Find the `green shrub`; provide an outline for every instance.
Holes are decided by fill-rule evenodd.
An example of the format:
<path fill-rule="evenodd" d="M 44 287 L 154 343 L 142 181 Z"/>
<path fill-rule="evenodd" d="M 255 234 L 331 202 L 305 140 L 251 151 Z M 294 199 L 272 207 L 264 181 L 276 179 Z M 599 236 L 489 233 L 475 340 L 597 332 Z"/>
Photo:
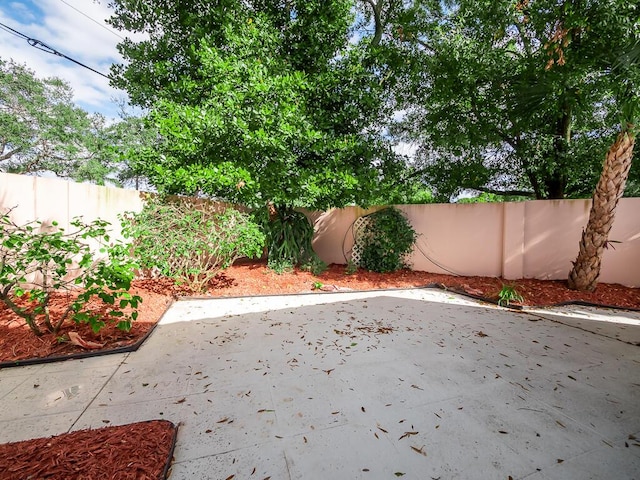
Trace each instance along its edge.
<path fill-rule="evenodd" d="M 9 212 L 2 216 L 0 227 L 0 299 L 15 313 L 24 319 L 32 331 L 39 336 L 46 331 L 57 333 L 66 319 L 88 323 L 96 333 L 105 325 L 104 314 L 93 312 L 87 308 L 88 303 L 97 300 L 108 306 L 106 317 L 117 322 L 117 327 L 123 330 L 129 330 L 137 315 L 136 309 L 142 298 L 128 294 L 136 265 L 129 259 L 125 247 L 120 243 L 105 248 L 110 240 L 107 230 L 109 223 L 100 219 L 88 224 L 76 218 L 71 223 L 75 230 L 68 233 L 54 222 L 50 230 L 40 222 L 35 222 L 19 225 L 12 221 Z M 65 291 L 75 290 L 79 293 L 60 316 L 52 318 L 48 307 L 52 293 L 61 290 Z M 96 260 L 88 242 L 97 243 L 107 258 Z M 134 308 L 131 314 L 126 314 L 120 310 L 126 307 Z M 21 296 L 26 301 L 18 301 Z"/>
<path fill-rule="evenodd" d="M 314 275 L 320 275 L 326 271 L 328 267 L 327 263 L 322 260 L 314 253 L 306 262 L 302 264 L 301 269 L 307 271 L 308 271 Z"/>
<path fill-rule="evenodd" d="M 315 274 L 319 274 L 326 269 L 326 265 L 314 252 L 311 244 L 314 232 L 313 227 L 306 216 L 302 213 L 286 207 L 274 207 L 269 218 L 265 223 L 265 231 L 267 232 L 268 266 L 275 271 L 282 270 L 283 264 L 291 267 L 298 266 L 305 268 Z"/>
<path fill-rule="evenodd" d="M 358 264 L 352 259 L 348 259 L 345 269 L 345 274 L 347 275 L 351 275 L 357 272 L 358 268 Z"/>
<path fill-rule="evenodd" d="M 294 266 L 290 260 L 284 259 L 276 259 L 274 260 L 268 260 L 267 267 L 275 273 L 280 275 L 286 273 L 292 273 L 294 270 Z"/>
<path fill-rule="evenodd" d="M 147 276 L 161 275 L 172 278 L 175 282 L 197 292 L 204 291 L 212 279 L 222 270 L 229 267 L 238 258 L 247 257 L 252 258 L 261 255 L 265 241 L 265 237 L 260 228 L 249 215 L 228 207 L 222 212 L 216 210 L 216 205 L 179 199 L 172 200 L 155 198 L 148 198 L 141 213 L 128 213 L 122 217 L 123 234 L 132 239 L 131 254 L 141 266 L 143 274 Z"/>
<path fill-rule="evenodd" d="M 522 302 L 524 299 L 517 290 L 515 286 L 503 284 L 501 289 L 498 295 L 498 305 L 501 306 L 505 305 L 509 306 L 511 302 Z"/>
<path fill-rule="evenodd" d="M 388 207 L 369 215 L 369 221 L 364 232 L 359 235 L 358 242 L 361 249 L 359 265 L 364 269 L 376 272 L 391 272 L 407 267 L 406 260 L 407 255 L 411 252 L 417 238 L 416 233 L 402 212 L 394 207 Z"/>
<path fill-rule="evenodd" d="M 352 275 L 358 271 L 358 264 L 351 259 L 347 260 L 347 265 L 344 269 L 345 276 L 346 275 Z"/>

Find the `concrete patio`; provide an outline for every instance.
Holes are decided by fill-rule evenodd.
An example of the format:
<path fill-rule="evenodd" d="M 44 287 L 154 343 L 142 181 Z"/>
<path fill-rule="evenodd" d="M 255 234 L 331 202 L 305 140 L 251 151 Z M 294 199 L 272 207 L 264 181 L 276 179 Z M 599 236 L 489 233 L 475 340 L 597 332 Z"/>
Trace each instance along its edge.
<path fill-rule="evenodd" d="M 0 443 L 58 434 L 67 431 L 162 418 L 181 424 L 170 479 L 442 479 L 640 479 L 640 403 L 640 347 L 629 343 L 640 343 L 640 313 L 574 307 L 516 312 L 474 302 L 447 292 L 417 289 L 404 290 L 181 301 L 174 304 L 146 343 L 135 353 L 0 370 Z"/>

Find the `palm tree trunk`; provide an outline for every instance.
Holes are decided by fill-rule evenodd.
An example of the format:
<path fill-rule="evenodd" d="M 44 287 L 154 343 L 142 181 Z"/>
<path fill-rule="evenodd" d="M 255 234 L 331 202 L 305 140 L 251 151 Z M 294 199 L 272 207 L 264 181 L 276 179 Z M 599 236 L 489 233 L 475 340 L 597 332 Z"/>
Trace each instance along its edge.
<path fill-rule="evenodd" d="M 591 291 L 595 289 L 600 272 L 603 252 L 607 245 L 609 232 L 613 223 L 616 207 L 619 199 L 623 193 L 631 165 L 635 141 L 632 126 L 628 126 L 618 136 L 614 144 L 609 148 L 605 160 L 602 173 L 594 193 L 588 222 L 583 232 L 578 256 L 568 277 L 568 287 L 575 290 Z"/>

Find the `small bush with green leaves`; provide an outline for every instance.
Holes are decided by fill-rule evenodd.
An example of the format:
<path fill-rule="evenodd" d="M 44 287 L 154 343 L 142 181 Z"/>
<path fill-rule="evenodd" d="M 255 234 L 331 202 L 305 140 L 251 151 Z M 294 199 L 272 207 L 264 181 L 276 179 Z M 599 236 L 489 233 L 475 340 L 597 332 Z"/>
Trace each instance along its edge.
<path fill-rule="evenodd" d="M 345 274 L 347 275 L 351 275 L 357 272 L 358 268 L 358 264 L 352 259 L 348 259 L 345 269 Z"/>
<path fill-rule="evenodd" d="M 383 273 L 395 271 L 407 267 L 406 258 L 411 252 L 416 241 L 417 234 L 403 213 L 395 207 L 388 207 L 369 215 L 369 221 L 366 226 L 366 230 L 360 234 L 358 240 L 361 249 L 359 266 L 367 270 Z"/>
<path fill-rule="evenodd" d="M 517 290 L 515 286 L 503 284 L 503 285 L 498 295 L 498 306 L 509 306 L 511 302 L 522 302 L 524 299 Z"/>
<path fill-rule="evenodd" d="M 306 262 L 302 264 L 301 269 L 309 272 L 316 276 L 320 275 L 326 271 L 328 267 L 327 263 L 322 260 L 315 254 L 310 258 Z"/>
<path fill-rule="evenodd" d="M 71 223 L 73 231 L 67 232 L 54 222 L 50 228 L 37 221 L 20 225 L 13 222 L 8 212 L 2 215 L 0 227 L 0 300 L 19 316 L 24 319 L 34 334 L 40 336 L 46 331 L 56 334 L 67 318 L 77 322 L 87 322 L 95 333 L 107 324 L 105 320 L 117 321 L 117 327 L 123 330 L 130 330 L 131 322 L 137 318 L 136 308 L 142 299 L 128 293 L 134 274 L 135 264 L 130 260 L 123 245 L 119 242 L 109 247 L 108 222 L 101 220 L 85 223 L 76 217 Z M 70 303 L 64 312 L 53 318 L 48 307 L 54 291 L 73 291 L 79 295 L 70 296 Z M 86 306 L 96 299 L 108 306 L 106 314 L 96 313 Z M 100 251 L 107 257 L 96 261 L 90 242 L 103 246 Z M 127 314 L 122 311 L 126 307 L 133 307 L 131 313 Z"/>
<path fill-rule="evenodd" d="M 174 199 L 148 198 L 141 213 L 128 213 L 122 217 L 123 233 L 132 240 L 130 252 L 148 277 L 158 274 L 171 278 L 178 284 L 183 285 L 195 292 L 203 291 L 218 273 L 228 267 L 236 260 L 244 257 L 253 258 L 261 255 L 266 237 L 250 215 L 229 207 L 221 212 L 216 210 L 207 203 L 196 203 Z"/>

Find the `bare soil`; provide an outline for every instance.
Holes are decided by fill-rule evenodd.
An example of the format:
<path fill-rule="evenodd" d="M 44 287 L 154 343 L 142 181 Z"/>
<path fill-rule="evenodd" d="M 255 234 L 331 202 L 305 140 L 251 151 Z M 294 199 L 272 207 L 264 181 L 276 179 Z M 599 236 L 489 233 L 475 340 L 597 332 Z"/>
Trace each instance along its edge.
<path fill-rule="evenodd" d="M 263 262 L 246 262 L 232 266 L 211 283 L 207 292 L 197 292 L 197 296 L 220 297 L 300 293 L 309 292 L 382 289 L 433 286 L 467 294 L 495 303 L 503 285 L 513 286 L 524 299 L 518 306 L 544 306 L 577 301 L 629 309 L 640 309 L 640 289 L 608 284 L 599 284 L 595 292 L 577 292 L 568 289 L 565 281 L 546 281 L 527 279 L 508 281 L 487 277 L 461 277 L 405 270 L 386 274 L 359 271 L 347 275 L 344 266 L 332 265 L 326 272 L 316 276 L 301 269 L 279 275 L 269 270 Z M 82 442 L 72 434 L 11 444 L 0 445 L 0 472 L 14 472 L 3 478 L 94 479 L 161 478 L 174 437 L 165 422 L 144 422 L 120 427 L 85 431 Z M 183 296 L 194 296 L 194 292 L 175 287 L 169 279 L 136 280 L 132 291 L 143 298 L 138 319 L 128 333 L 108 326 L 95 335 L 87 325 L 68 322 L 58 334 L 33 335 L 23 321 L 4 306 L 0 304 L 0 362 L 14 362 L 29 359 L 73 356 L 80 353 L 85 355 L 87 350 L 69 341 L 69 334 L 74 331 L 84 340 L 105 345 L 92 351 L 105 352 L 136 343 L 153 328 L 173 299 Z M 66 295 L 58 295 L 52 303 L 52 314 L 66 306 Z M 32 452 L 20 460 L 15 454 L 21 451 Z M 124 448 L 122 453 L 114 454 L 111 445 Z M 154 454 L 142 449 L 147 447 L 153 450 Z M 42 452 L 50 454 L 45 461 Z"/>

